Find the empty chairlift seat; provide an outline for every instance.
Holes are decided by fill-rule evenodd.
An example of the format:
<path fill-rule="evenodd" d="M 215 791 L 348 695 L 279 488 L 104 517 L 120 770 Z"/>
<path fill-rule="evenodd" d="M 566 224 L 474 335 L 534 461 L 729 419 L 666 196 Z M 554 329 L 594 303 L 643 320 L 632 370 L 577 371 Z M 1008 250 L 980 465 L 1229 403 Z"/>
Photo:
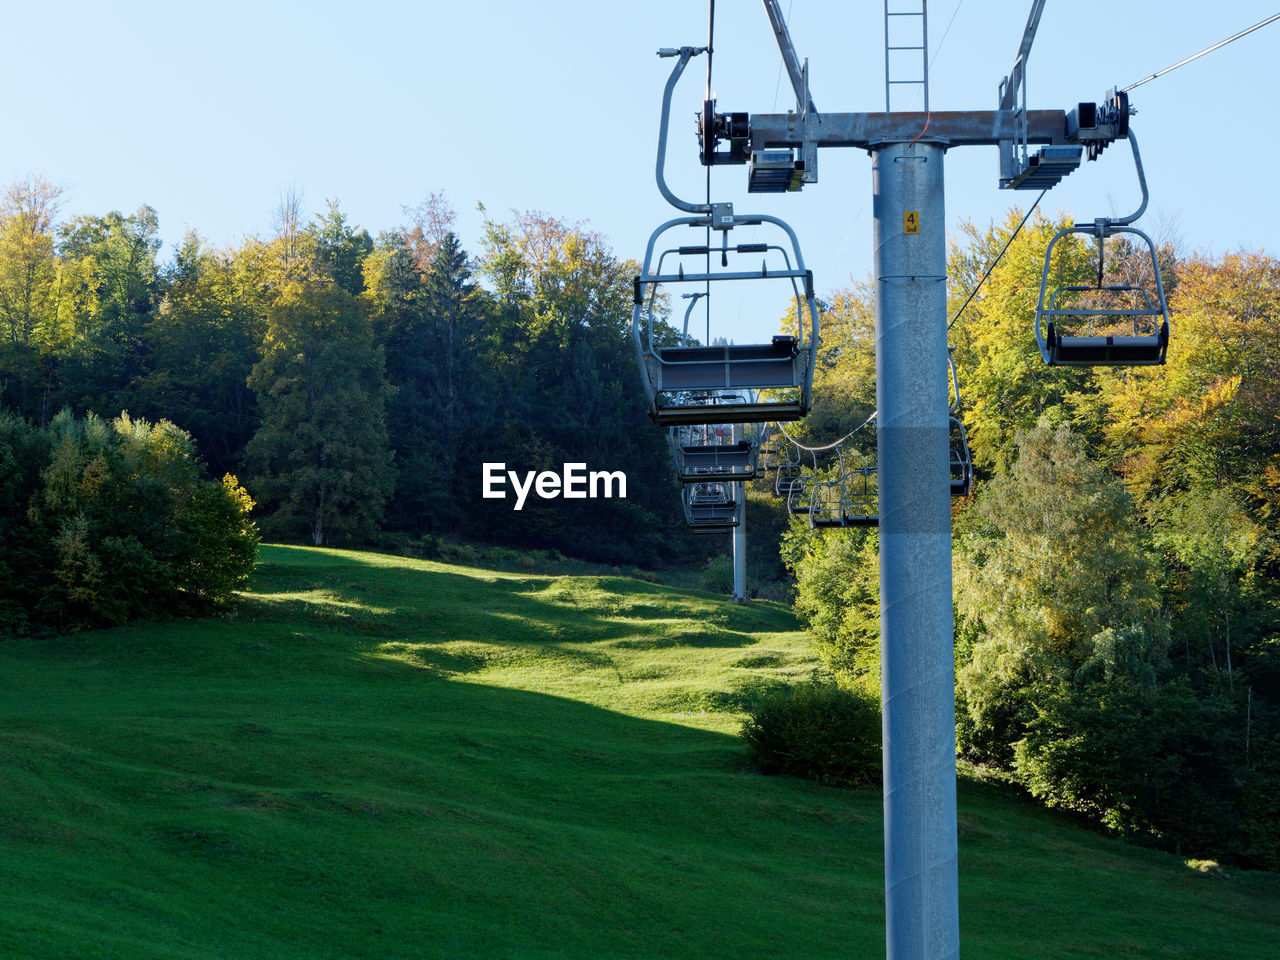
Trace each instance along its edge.
<path fill-rule="evenodd" d="M 759 444 L 759 475 L 764 476 L 768 471 L 777 469 L 783 461 L 780 444 L 775 436 L 770 435 Z"/>
<path fill-rule="evenodd" d="M 842 509 L 842 477 L 828 481 L 824 481 L 813 484 L 809 499 L 808 515 L 811 527 L 819 529 L 843 526 Z"/>
<path fill-rule="evenodd" d="M 775 497 L 789 502 L 794 487 L 804 484 L 803 475 L 803 467 L 798 460 L 788 459 L 781 460 L 776 464 L 773 490 Z"/>
<path fill-rule="evenodd" d="M 651 417 L 663 426 L 706 423 L 707 412 L 699 397 L 709 392 L 730 390 L 743 392 L 746 401 L 716 410 L 716 419 L 734 423 L 756 423 L 797 420 L 807 412 L 810 400 L 818 329 L 818 314 L 811 272 L 806 269 L 793 230 L 780 219 L 763 214 L 716 220 L 715 228 L 723 237 L 722 245 L 671 246 L 657 253 L 660 237 L 681 226 L 703 232 L 714 223 L 711 216 L 677 218 L 662 225 L 651 235 L 641 273 L 635 280 L 632 331 L 642 383 Z M 790 294 L 801 322 L 798 335 L 774 336 L 769 343 L 690 344 L 684 336 L 678 344 L 663 343 L 662 319 L 656 315 L 660 286 L 674 291 L 691 286 L 700 289 L 729 282 L 758 284 L 768 280 Z M 732 226 L 776 226 L 785 242 L 728 243 L 728 234 Z M 779 304 L 779 317 L 786 310 L 786 297 Z"/>
<path fill-rule="evenodd" d="M 754 479 L 756 470 L 754 445 L 748 439 L 731 444 L 693 445 L 677 447 L 676 458 L 679 479 L 683 483 L 695 483 L 711 479 L 742 481 Z"/>
<path fill-rule="evenodd" d="M 967 436 L 963 425 L 958 417 L 949 417 L 949 434 L 950 480 L 951 496 L 962 497 L 968 494 L 971 486 L 973 473 L 971 456 L 967 443 Z"/>
<path fill-rule="evenodd" d="M 801 474 L 794 477 L 787 482 L 785 492 L 788 512 L 792 515 L 808 515 L 812 506 L 812 491 L 815 478 L 810 474 Z"/>
<path fill-rule="evenodd" d="M 1109 365 L 1114 366 L 1156 365 L 1164 363 L 1169 339 L 1169 317 L 1154 244 L 1145 232 L 1124 225 L 1074 226 L 1058 231 L 1047 248 L 1037 308 L 1035 335 L 1043 358 L 1048 365 L 1075 366 Z M 1140 284 L 1102 283 L 1105 238 L 1118 233 L 1135 235 L 1146 245 L 1153 277 L 1154 295 Z M 1048 289 L 1053 247 L 1071 233 L 1096 236 L 1098 248 L 1097 282 L 1090 284 L 1068 284 Z"/>
<path fill-rule="evenodd" d="M 686 521 L 694 533 L 716 533 L 730 531 L 739 524 L 741 504 L 733 497 L 731 486 L 725 482 L 706 482 L 688 485 L 683 489 L 682 496 Z"/>
<path fill-rule="evenodd" d="M 794 509 L 792 513 L 807 513 L 812 529 L 828 529 L 840 527 L 878 527 L 878 495 L 874 481 L 877 472 L 873 466 L 848 470 L 833 479 L 812 483 L 804 509 Z"/>
<path fill-rule="evenodd" d="M 1058 231 L 1047 246 L 1035 318 L 1035 336 L 1044 361 L 1051 365 L 1080 366 L 1108 365 L 1115 366 L 1157 365 L 1164 363 L 1169 339 L 1169 317 L 1155 245 L 1146 233 L 1130 225 L 1147 209 L 1148 193 L 1139 150 L 1132 129 L 1126 131 L 1142 193 L 1142 202 L 1137 211 L 1123 218 L 1097 218 L 1092 224 L 1078 223 Z M 1074 234 L 1093 236 L 1097 246 L 1097 267 L 1093 284 L 1069 283 L 1049 290 L 1053 249 L 1061 240 Z M 1105 283 L 1105 246 L 1108 238 L 1122 233 L 1135 238 L 1135 256 L 1141 259 L 1144 274 L 1149 265 L 1151 280 L 1142 284 L 1130 282 Z"/>
<path fill-rule="evenodd" d="M 679 425 L 669 429 L 674 462 L 678 479 L 684 484 L 714 481 L 747 481 L 756 478 L 762 429 L 759 424 L 703 423 Z M 739 405 L 745 398 L 739 393 L 709 393 L 689 400 L 691 409 L 700 400 L 703 420 L 719 419 L 725 410 Z"/>
<path fill-rule="evenodd" d="M 875 465 L 849 466 L 844 447 L 839 444 L 833 447 L 810 450 L 814 460 L 814 471 L 803 476 L 801 483 L 793 485 L 788 502 L 789 511 L 794 515 L 807 515 L 812 529 L 825 529 L 843 527 L 878 527 L 878 473 Z M 822 453 L 829 457 L 834 448 L 835 461 L 824 469 L 819 467 L 818 454 Z"/>
<path fill-rule="evenodd" d="M 841 515 L 842 525 L 856 527 L 879 527 L 879 505 L 876 467 L 872 466 L 847 470 L 844 476 L 841 489 Z"/>

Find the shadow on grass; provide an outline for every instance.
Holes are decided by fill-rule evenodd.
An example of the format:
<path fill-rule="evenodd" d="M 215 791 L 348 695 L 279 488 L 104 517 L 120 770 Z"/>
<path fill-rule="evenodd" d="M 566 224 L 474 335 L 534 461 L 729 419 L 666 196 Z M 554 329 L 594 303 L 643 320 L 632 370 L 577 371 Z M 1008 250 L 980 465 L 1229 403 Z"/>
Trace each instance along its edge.
<path fill-rule="evenodd" d="M 113 656 L 115 632 L 86 636 L 78 653 L 102 661 L 96 668 L 74 659 L 23 664 L 0 650 L 15 685 L 1 700 L 8 723 L 0 741 L 6 776 L 0 811 L 5 844 L 0 855 L 9 893 L 0 899 L 0 954 L 29 957 L 174 955 L 217 931 L 218 955 L 253 957 L 373 956 L 392 957 L 596 957 L 730 958 L 783 955 L 789 944 L 806 957 L 841 957 L 852 942 L 870 950 L 878 938 L 878 832 L 867 820 L 875 801 L 806 784 L 758 777 L 745 768 L 736 737 L 623 714 L 563 697 L 430 676 L 403 663 L 383 661 L 376 669 L 349 657 L 342 669 L 262 669 L 213 684 L 199 682 L 204 657 L 226 639 L 205 634 L 188 643 L 192 673 L 154 674 L 143 692 Z M 854 845 L 866 863 L 837 851 Z M 141 890 L 145 899 L 110 892 Z"/>

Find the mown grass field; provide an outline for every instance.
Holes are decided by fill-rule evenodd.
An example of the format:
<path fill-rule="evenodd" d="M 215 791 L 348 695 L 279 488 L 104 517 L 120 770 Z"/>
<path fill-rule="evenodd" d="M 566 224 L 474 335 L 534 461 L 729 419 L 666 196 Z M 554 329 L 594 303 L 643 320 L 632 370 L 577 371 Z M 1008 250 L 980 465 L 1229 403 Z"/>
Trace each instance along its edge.
<path fill-rule="evenodd" d="M 754 689 L 808 674 L 814 664 L 788 610 L 762 602 L 749 607 L 623 577 L 538 577 L 341 551 L 266 546 L 252 592 L 226 619 L 148 625 L 52 639 L 0 641 L 0 958 L 307 958 L 871 958 L 883 955 L 880 797 L 754 774 L 734 733 Z M 1257 958 L 1280 957 L 1280 876 L 1229 871 L 1203 874 L 1170 855 L 1139 849 L 1075 828 L 1003 788 L 966 779 L 960 785 L 962 952 L 969 958 Z"/>

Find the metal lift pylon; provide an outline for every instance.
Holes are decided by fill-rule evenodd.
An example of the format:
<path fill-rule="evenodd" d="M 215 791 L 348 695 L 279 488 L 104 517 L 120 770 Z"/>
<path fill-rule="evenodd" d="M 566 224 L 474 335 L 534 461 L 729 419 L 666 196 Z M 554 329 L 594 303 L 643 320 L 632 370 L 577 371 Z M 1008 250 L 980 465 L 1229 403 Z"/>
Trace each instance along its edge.
<path fill-rule="evenodd" d="M 1033 0 L 1013 69 L 1002 84 L 996 110 L 895 112 L 818 114 L 810 97 L 808 72 L 793 50 L 777 0 L 762 0 L 796 93 L 796 109 L 785 114 L 718 113 L 708 98 L 699 124 L 703 163 L 747 163 L 749 191 L 796 190 L 817 180 L 817 157 L 823 146 L 867 149 L 873 165 L 878 436 L 885 843 L 886 949 L 889 960 L 955 960 L 959 955 L 952 587 L 951 578 L 949 416 L 945 382 L 936 374 L 947 365 L 946 260 L 943 160 L 947 149 L 981 145 L 998 147 L 1002 189 L 1048 188 L 1078 167 L 1086 146 L 1090 159 L 1124 133 L 1128 118 L 1082 102 L 1072 110 L 1031 110 L 1026 105 L 1025 68 L 1045 0 Z M 918 81 L 927 92 L 926 8 L 920 0 L 921 43 L 898 45 L 920 51 L 926 72 Z M 722 139 L 730 142 L 727 152 L 715 149 Z"/>

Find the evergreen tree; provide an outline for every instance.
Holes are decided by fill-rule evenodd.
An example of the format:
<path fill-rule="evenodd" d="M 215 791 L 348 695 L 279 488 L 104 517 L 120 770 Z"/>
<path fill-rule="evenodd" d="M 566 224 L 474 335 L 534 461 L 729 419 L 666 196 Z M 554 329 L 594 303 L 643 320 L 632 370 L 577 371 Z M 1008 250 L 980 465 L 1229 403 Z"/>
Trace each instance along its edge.
<path fill-rule="evenodd" d="M 264 529 L 276 536 L 308 539 L 317 546 L 341 538 L 360 541 L 375 536 L 395 478 L 386 426 L 385 402 L 388 391 L 382 349 L 374 342 L 371 326 L 360 302 L 335 283 L 301 283 L 289 282 L 268 311 L 262 358 L 254 367 L 248 382 L 257 395 L 262 420 L 246 451 L 254 493 L 265 510 Z"/>
<path fill-rule="evenodd" d="M 389 519 L 397 529 L 455 533 L 461 528 L 471 497 L 459 492 L 479 486 L 474 475 L 494 419 L 491 379 L 482 361 L 489 300 L 472 281 L 468 259 L 456 234 L 447 233 L 436 245 L 424 273 L 418 273 L 420 247 L 402 233 L 387 237 L 380 255 L 370 264 L 368 299 L 375 305 L 388 354 L 387 375 L 395 390 L 388 403 L 388 420 L 395 448 L 398 483 Z"/>
<path fill-rule="evenodd" d="M 312 239 L 311 249 L 318 267 L 340 287 L 355 297 L 364 291 L 363 262 L 374 246 L 366 230 L 350 227 L 336 199 L 329 199 L 325 213 L 314 220 L 309 229 Z"/>
<path fill-rule="evenodd" d="M 496 288 L 494 319 L 486 353 L 496 381 L 501 419 L 497 435 L 502 459 L 522 469 L 558 469 L 562 462 L 583 462 L 628 474 L 628 500 L 597 500 L 587 504 L 545 500 L 526 507 L 520 523 L 525 536 L 551 542 L 577 555 L 628 562 L 656 559 L 682 533 L 677 494 L 671 476 L 667 437 L 646 419 L 630 336 L 632 281 L 638 266 L 616 259 L 599 235 L 539 213 L 526 213 L 507 225 L 488 221 L 481 264 Z M 616 534 L 621 528 L 636 531 L 627 543 Z"/>

